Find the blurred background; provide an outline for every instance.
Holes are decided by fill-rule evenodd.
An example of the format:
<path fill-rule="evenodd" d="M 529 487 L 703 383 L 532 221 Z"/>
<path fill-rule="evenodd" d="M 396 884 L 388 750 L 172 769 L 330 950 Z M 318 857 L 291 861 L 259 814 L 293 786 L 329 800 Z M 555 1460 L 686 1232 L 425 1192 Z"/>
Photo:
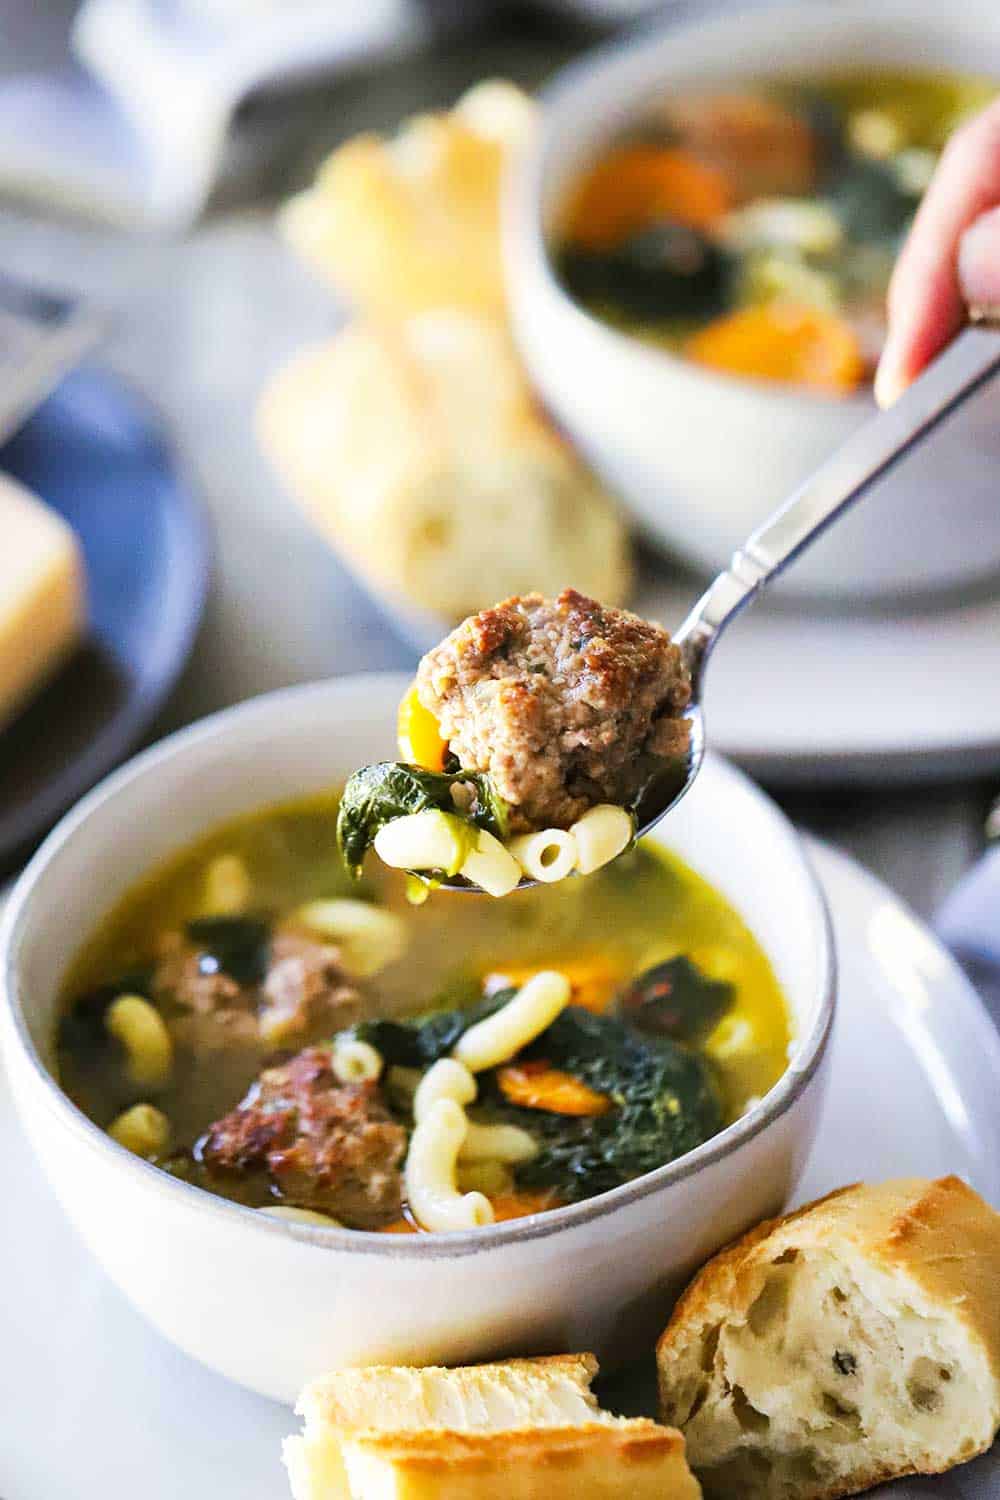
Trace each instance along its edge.
<path fill-rule="evenodd" d="M 490 602 L 495 578 L 586 573 L 612 594 L 676 625 L 746 521 L 762 518 L 842 434 L 866 415 L 884 279 L 948 127 L 990 97 L 1000 76 L 1000 20 L 969 60 L 968 25 L 959 15 L 933 25 L 952 30 L 953 47 L 926 34 L 927 5 L 866 7 L 878 28 L 883 7 L 899 32 L 926 31 L 897 55 L 869 50 L 862 76 L 833 100 L 781 94 L 779 114 L 760 121 L 744 80 L 736 119 L 674 112 L 622 76 L 611 99 L 575 117 L 572 81 L 560 85 L 547 166 L 535 163 L 551 262 L 531 300 L 498 293 L 500 178 L 536 147 L 540 117 L 522 96 L 597 47 L 653 48 L 666 78 L 709 75 L 717 91 L 732 68 L 783 78 L 783 88 L 804 88 L 825 55 L 822 25 L 852 7 L 825 0 L 797 6 L 786 47 L 750 31 L 742 64 L 739 24 L 766 6 L 555 0 L 550 4 L 383 0 L 363 8 L 311 0 L 0 0 L 0 468 L 67 521 L 81 548 L 86 600 L 74 615 L 56 537 L 41 564 L 22 494 L 0 489 L 0 652 L 24 660 L 52 626 L 34 681 L 12 682 L 0 732 L 0 862 L 11 875 L 62 809 L 135 747 L 192 720 L 274 686 L 347 672 L 407 667 L 465 609 Z M 964 476 L 945 449 L 922 458 L 927 492 L 969 491 L 964 549 L 933 541 L 933 516 L 916 541 L 941 563 L 941 578 L 884 577 L 878 571 L 908 528 L 886 521 L 858 552 L 874 574 L 859 594 L 857 563 L 831 563 L 815 588 L 762 606 L 742 645 L 720 653 L 711 728 L 718 743 L 766 782 L 801 825 L 841 842 L 929 914 L 984 847 L 985 819 L 1000 774 L 1000 507 L 990 477 L 997 399 L 990 393 L 966 418 Z M 628 423 L 616 431 L 599 352 L 579 391 L 561 391 L 558 338 L 532 340 L 551 310 L 553 330 L 630 345 L 657 344 L 719 386 L 706 400 L 750 445 L 729 450 L 726 427 L 695 441 L 669 424 L 674 395 L 636 410 L 654 439 L 653 479 L 630 479 Z M 433 462 L 486 515 L 482 470 L 515 476 L 496 483 L 512 553 L 492 570 L 497 552 L 426 512 L 426 494 L 411 476 Z M 707 203 L 747 129 L 752 149 L 778 141 L 787 176 L 736 191 L 709 225 Z M 565 157 L 576 204 L 556 233 L 543 169 Z M 663 181 L 664 157 L 694 151 L 697 171 L 669 164 L 668 204 L 651 227 L 628 217 Z M 50 568 L 38 612 L 17 637 L 15 590 Z M 399 406 L 407 369 L 422 370 L 433 388 L 424 405 Z M 411 331 L 407 319 L 444 309 L 479 321 Z M 755 660 L 780 649 L 788 679 L 753 678 Z M 927 712 L 927 681 L 958 685 L 942 709 Z M 845 701 L 862 663 L 873 665 L 867 701 Z M 447 110 L 484 79 L 516 84 Z M 759 309 L 787 303 L 808 311 L 793 327 Z M 921 90 L 900 86 L 899 73 L 937 71 Z M 702 25 L 729 27 L 702 43 L 679 42 Z M 533 382 L 558 420 L 560 436 L 540 416 Z M 516 356 L 506 328 L 507 299 L 515 301 Z M 371 132 L 396 143 L 372 156 Z M 432 130 L 402 124 L 431 112 Z"/>

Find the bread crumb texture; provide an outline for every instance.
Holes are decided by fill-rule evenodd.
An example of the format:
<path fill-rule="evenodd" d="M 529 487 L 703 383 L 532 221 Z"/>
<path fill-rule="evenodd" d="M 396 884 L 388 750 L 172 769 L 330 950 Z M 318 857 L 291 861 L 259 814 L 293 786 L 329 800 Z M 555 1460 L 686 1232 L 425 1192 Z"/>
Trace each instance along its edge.
<path fill-rule="evenodd" d="M 773 1500 L 833 1500 L 901 1475 L 941 1472 L 988 1449 L 1000 1425 L 1000 1215 L 956 1176 L 933 1182 L 914 1179 L 844 1188 L 781 1219 L 765 1222 L 714 1258 L 687 1289 L 657 1347 L 662 1418 L 685 1431 L 689 1459 L 708 1496 Z"/>

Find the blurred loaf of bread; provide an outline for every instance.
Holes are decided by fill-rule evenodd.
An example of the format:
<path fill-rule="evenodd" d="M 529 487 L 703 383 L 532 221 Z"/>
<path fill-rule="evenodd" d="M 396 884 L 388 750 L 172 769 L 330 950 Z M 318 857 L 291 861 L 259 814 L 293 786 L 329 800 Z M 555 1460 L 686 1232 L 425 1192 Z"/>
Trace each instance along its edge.
<path fill-rule="evenodd" d="M 631 583 L 628 534 L 614 504 L 537 408 L 503 325 L 456 310 L 437 310 L 391 324 L 356 322 L 326 344 L 299 354 L 273 381 L 259 405 L 260 442 L 300 502 L 349 561 L 377 587 L 454 622 L 499 598 L 533 589 L 553 595 L 569 584 L 609 604 L 623 603 Z"/>
<path fill-rule="evenodd" d="M 531 129 L 535 109 L 529 98 L 511 83 L 488 80 L 467 92 L 450 112 L 421 115 L 403 124 L 391 141 L 371 133 L 352 139 L 333 152 L 321 168 L 313 186 L 296 196 L 283 211 L 283 229 L 299 252 L 366 312 L 398 318 L 430 307 L 451 306 L 503 316 L 504 302 L 500 241 L 500 184 L 506 161 Z"/>

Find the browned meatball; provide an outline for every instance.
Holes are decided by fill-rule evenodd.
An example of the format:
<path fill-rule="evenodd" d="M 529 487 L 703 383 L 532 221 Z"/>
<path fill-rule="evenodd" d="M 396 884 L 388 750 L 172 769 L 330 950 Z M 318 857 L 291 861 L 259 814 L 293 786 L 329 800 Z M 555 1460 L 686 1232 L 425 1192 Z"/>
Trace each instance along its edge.
<path fill-rule="evenodd" d="M 168 1024 L 175 1041 L 201 1059 L 233 1047 L 257 1043 L 300 1045 L 353 1023 L 360 1010 L 360 993 L 342 971 L 340 949 L 294 930 L 278 928 L 270 938 L 266 968 L 258 983 L 241 983 L 210 961 L 198 944 L 179 932 L 167 934 L 161 943 L 161 957 L 151 980 L 154 997 L 168 1007 Z"/>
<path fill-rule="evenodd" d="M 661 758 L 675 756 L 687 748 L 688 724 L 681 717 L 691 693 L 680 652 L 664 629 L 624 610 L 605 607 L 573 590 L 566 590 L 553 602 L 537 594 L 515 597 L 467 619 L 421 660 L 417 678 L 419 699 L 438 721 L 442 735 L 464 769 L 488 772 L 498 794 L 511 806 L 511 831 L 568 825 L 595 803 L 630 804 Z"/>
<path fill-rule="evenodd" d="M 376 1228 L 400 1215 L 402 1198 L 401 1165 L 406 1151 L 407 1133 L 386 1110 L 377 1083 L 342 1085 L 333 1072 L 329 1047 L 310 1047 L 287 1062 L 264 1071 L 237 1108 L 211 1126 L 200 1144 L 198 1155 L 209 1167 L 236 1172 L 267 1171 L 290 1203 L 330 1214 L 353 1228 Z"/>

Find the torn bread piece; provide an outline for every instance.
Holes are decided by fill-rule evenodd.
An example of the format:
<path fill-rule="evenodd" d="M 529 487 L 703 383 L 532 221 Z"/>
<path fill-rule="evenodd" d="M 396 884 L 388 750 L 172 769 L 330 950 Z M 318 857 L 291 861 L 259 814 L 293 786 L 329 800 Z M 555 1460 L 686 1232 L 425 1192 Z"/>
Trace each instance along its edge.
<path fill-rule="evenodd" d="M 1000 1215 L 958 1178 L 916 1179 L 847 1187 L 783 1218 L 763 1223 L 709 1262 L 686 1291 L 657 1347 L 662 1417 L 685 1431 L 690 1460 L 709 1495 L 765 1500 L 832 1500 L 899 1476 L 941 1472 L 988 1449 L 1000 1425 Z"/>
<path fill-rule="evenodd" d="M 460 307 L 502 317 L 505 303 L 501 258 L 500 205 L 501 182 L 509 155 L 527 139 L 534 125 L 535 107 L 526 94 L 509 82 L 488 79 L 466 92 L 451 111 L 423 114 L 405 123 L 389 141 L 375 134 L 360 135 L 340 146 L 322 165 L 313 186 L 293 198 L 282 213 L 282 227 L 293 246 L 366 313 L 395 318 L 438 306 Z"/>
<path fill-rule="evenodd" d="M 621 1420 L 600 1409 L 589 1386 L 599 1367 L 591 1354 L 508 1361 L 456 1369 L 376 1366 L 334 1372 L 309 1384 L 296 1407 L 304 1419 L 303 1433 L 286 1440 L 284 1452 L 295 1500 L 380 1500 L 384 1497 L 504 1497 L 513 1494 L 547 1500 L 574 1499 L 599 1470 L 606 1488 L 585 1490 L 593 1495 L 656 1495 L 662 1500 L 697 1500 L 700 1492 L 687 1469 L 682 1438 L 647 1420 Z"/>
<path fill-rule="evenodd" d="M 258 431 L 261 443 L 291 491 L 341 553 L 380 592 L 451 623 L 505 596 L 534 588 L 555 594 L 569 582 L 612 605 L 624 601 L 631 584 L 631 547 L 619 508 L 538 409 L 506 331 L 488 319 L 446 310 L 426 313 L 393 327 L 356 323 L 325 345 L 299 354 L 272 382 L 259 404 Z"/>

